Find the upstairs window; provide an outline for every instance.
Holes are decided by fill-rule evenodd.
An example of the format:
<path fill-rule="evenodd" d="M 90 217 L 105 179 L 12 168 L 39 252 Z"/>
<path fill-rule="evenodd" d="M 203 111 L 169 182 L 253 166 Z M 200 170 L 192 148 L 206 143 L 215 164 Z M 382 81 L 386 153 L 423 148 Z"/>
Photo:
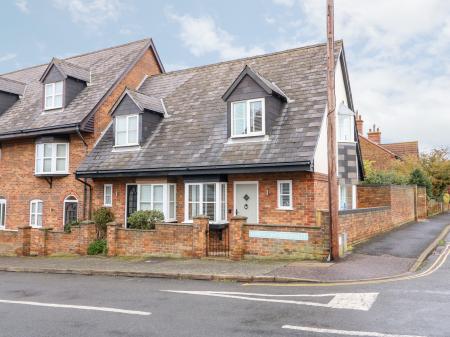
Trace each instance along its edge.
<path fill-rule="evenodd" d="M 63 100 L 63 82 L 61 81 L 59 82 L 45 84 L 45 110 L 60 108 L 62 108 Z"/>
<path fill-rule="evenodd" d="M 353 142 L 355 141 L 354 134 L 354 115 L 350 114 L 339 112 L 338 117 L 338 137 L 339 141 L 344 142 Z"/>
<path fill-rule="evenodd" d="M 129 146 L 138 145 L 138 133 L 139 115 L 130 115 L 128 116 L 119 116 L 115 117 L 115 146 Z"/>
<path fill-rule="evenodd" d="M 259 99 L 254 99 L 245 101 L 233 102 L 231 104 L 231 133 L 232 137 L 236 137 L 257 136 L 265 134 L 265 102 L 263 98 Z"/>
<path fill-rule="evenodd" d="M 36 144 L 36 157 L 35 174 L 68 174 L 68 143 L 44 143 L 42 144 Z"/>
<path fill-rule="evenodd" d="M 30 203 L 30 226 L 35 227 L 42 227 L 43 223 L 42 219 L 43 211 L 43 204 L 42 200 L 32 200 Z"/>

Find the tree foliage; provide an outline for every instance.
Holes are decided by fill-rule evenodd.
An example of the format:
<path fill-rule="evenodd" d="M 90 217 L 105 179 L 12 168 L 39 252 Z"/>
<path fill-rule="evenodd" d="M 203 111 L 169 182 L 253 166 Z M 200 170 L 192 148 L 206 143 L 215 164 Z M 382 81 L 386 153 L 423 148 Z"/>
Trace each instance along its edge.
<path fill-rule="evenodd" d="M 164 221 L 164 215 L 161 211 L 157 210 L 143 210 L 132 213 L 128 219 L 128 224 L 129 228 L 138 229 L 142 229 L 146 230 L 150 229 L 154 229 L 156 223 Z"/>
<path fill-rule="evenodd" d="M 446 148 L 437 148 L 439 149 L 434 149 L 428 153 L 422 154 L 421 159 L 421 163 L 423 168 L 428 175 L 431 179 L 432 187 L 432 193 L 433 197 L 437 199 L 441 199 L 448 186 L 450 185 L 450 163 L 448 149 Z"/>
<path fill-rule="evenodd" d="M 110 208 L 102 207 L 95 211 L 93 215 L 93 219 L 95 223 L 97 232 L 97 239 L 104 239 L 106 236 L 107 223 L 114 221 L 114 215 Z"/>

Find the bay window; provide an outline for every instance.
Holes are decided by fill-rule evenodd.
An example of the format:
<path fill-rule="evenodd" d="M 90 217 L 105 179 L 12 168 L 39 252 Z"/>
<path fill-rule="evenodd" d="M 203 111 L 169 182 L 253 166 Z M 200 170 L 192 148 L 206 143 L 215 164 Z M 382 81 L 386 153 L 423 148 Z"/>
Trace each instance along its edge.
<path fill-rule="evenodd" d="M 255 99 L 231 103 L 231 133 L 232 137 L 256 136 L 265 134 L 265 102 L 264 97 L 260 99 Z"/>
<path fill-rule="evenodd" d="M 187 183 L 185 190 L 185 222 L 192 222 L 194 217 L 201 215 L 207 215 L 212 223 L 223 223 L 227 221 L 226 200 L 226 183 Z"/>
<path fill-rule="evenodd" d="M 62 108 L 63 102 L 63 82 L 61 81 L 59 82 L 45 84 L 45 110 L 60 108 Z"/>
<path fill-rule="evenodd" d="M 342 105 L 339 110 L 338 117 L 338 141 L 345 142 L 355 142 L 354 129 L 354 116 L 353 112 L 349 109 Z"/>
<path fill-rule="evenodd" d="M 32 200 L 30 203 L 30 226 L 35 227 L 42 227 L 43 223 L 42 219 L 43 211 L 43 204 L 42 200 Z"/>
<path fill-rule="evenodd" d="M 119 116 L 115 117 L 115 146 L 128 146 L 139 145 L 139 134 L 138 130 L 139 122 L 139 115 L 130 115 L 126 116 Z"/>
<path fill-rule="evenodd" d="M 43 143 L 36 145 L 36 155 L 35 174 L 68 174 L 68 143 Z"/>
<path fill-rule="evenodd" d="M 164 215 L 165 221 L 176 221 L 176 184 L 142 184 L 138 186 L 138 197 L 137 210 L 157 210 L 161 211 Z"/>

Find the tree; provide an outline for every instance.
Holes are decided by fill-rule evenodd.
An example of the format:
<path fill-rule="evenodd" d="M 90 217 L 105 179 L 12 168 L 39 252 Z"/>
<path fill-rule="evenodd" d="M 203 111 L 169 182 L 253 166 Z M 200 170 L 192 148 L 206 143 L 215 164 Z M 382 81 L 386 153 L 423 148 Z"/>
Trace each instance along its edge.
<path fill-rule="evenodd" d="M 437 148 L 427 153 L 421 154 L 421 164 L 424 170 L 431 179 L 432 189 L 432 196 L 436 199 L 441 199 L 448 186 L 450 185 L 450 163 L 448 149 L 446 148 Z"/>
<path fill-rule="evenodd" d="M 432 198 L 432 185 L 431 180 L 422 169 L 418 168 L 417 168 L 412 171 L 410 175 L 409 184 L 414 184 L 418 186 L 426 187 L 427 195 Z"/>

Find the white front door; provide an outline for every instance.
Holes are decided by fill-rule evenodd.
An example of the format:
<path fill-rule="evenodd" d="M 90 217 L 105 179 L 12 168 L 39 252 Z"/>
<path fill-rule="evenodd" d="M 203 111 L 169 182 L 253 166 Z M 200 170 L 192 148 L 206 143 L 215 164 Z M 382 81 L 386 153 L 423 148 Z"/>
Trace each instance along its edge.
<path fill-rule="evenodd" d="M 258 182 L 235 182 L 234 187 L 235 192 L 234 197 L 234 214 L 236 215 L 247 216 L 247 222 L 255 224 L 258 223 Z"/>

